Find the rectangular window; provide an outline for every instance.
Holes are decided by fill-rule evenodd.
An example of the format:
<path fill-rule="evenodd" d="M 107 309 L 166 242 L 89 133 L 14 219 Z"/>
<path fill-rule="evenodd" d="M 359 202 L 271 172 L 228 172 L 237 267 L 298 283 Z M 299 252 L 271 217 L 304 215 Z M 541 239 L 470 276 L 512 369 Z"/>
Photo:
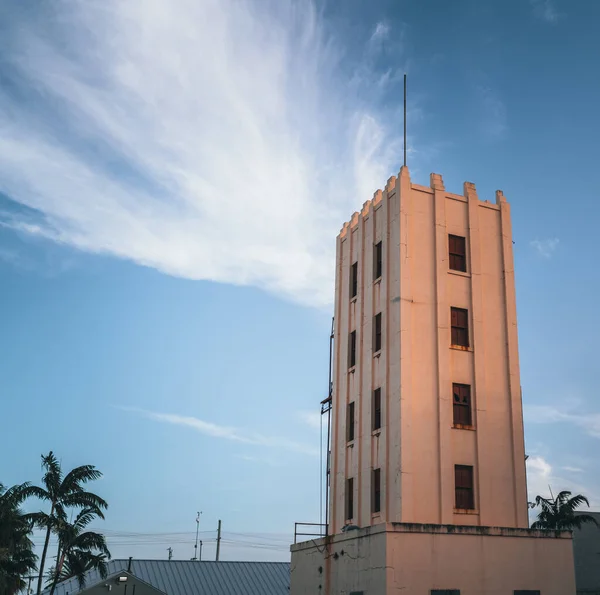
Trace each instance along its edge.
<path fill-rule="evenodd" d="M 349 336 L 349 347 L 348 362 L 349 368 L 355 367 L 356 363 L 356 331 L 352 331 Z"/>
<path fill-rule="evenodd" d="M 383 270 L 382 255 L 382 241 L 381 241 L 374 245 L 374 280 L 379 279 L 382 275 Z"/>
<path fill-rule="evenodd" d="M 381 417 L 382 419 L 381 410 L 381 388 L 378 388 L 373 391 L 372 417 L 372 430 L 376 430 L 381 428 Z"/>
<path fill-rule="evenodd" d="M 353 505 L 354 498 L 353 487 L 353 478 L 347 478 L 346 481 L 345 506 L 346 520 L 352 520 L 354 516 Z"/>
<path fill-rule="evenodd" d="M 350 282 L 350 297 L 351 299 L 357 296 L 358 282 L 358 262 L 354 262 L 351 267 Z"/>
<path fill-rule="evenodd" d="M 451 342 L 452 346 L 456 346 L 469 347 L 469 335 L 468 314 L 468 310 L 459 308 L 451 307 Z"/>
<path fill-rule="evenodd" d="M 453 383 L 453 423 L 457 425 L 472 426 L 471 394 L 471 388 L 469 385 Z"/>
<path fill-rule="evenodd" d="M 372 512 L 375 513 L 380 512 L 381 508 L 381 469 L 372 469 Z"/>
<path fill-rule="evenodd" d="M 464 272 L 467 272 L 466 259 L 466 241 L 464 237 L 453 235 L 449 235 L 449 268 L 453 270 Z"/>
<path fill-rule="evenodd" d="M 352 402 L 348 404 L 347 411 L 347 441 L 349 442 L 354 440 L 355 436 L 355 404 L 356 403 Z"/>
<path fill-rule="evenodd" d="M 455 465 L 455 508 L 466 510 L 473 510 L 474 508 L 473 466 Z"/>
<path fill-rule="evenodd" d="M 382 314 L 378 313 L 374 318 L 374 323 L 373 346 L 373 351 L 376 352 L 380 351 L 382 347 Z"/>
<path fill-rule="evenodd" d="M 460 590 L 458 589 L 433 589 L 430 591 L 431 595 L 460 595 Z"/>
<path fill-rule="evenodd" d="M 514 590 L 514 595 L 541 595 L 541 594 L 540 590 Z"/>

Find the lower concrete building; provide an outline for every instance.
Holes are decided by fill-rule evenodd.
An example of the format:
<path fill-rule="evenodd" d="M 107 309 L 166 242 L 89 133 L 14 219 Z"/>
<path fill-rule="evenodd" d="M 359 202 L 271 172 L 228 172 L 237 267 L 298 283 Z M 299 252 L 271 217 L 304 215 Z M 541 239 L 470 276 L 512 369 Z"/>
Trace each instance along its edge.
<path fill-rule="evenodd" d="M 538 531 L 529 529 L 471 526 L 389 523 L 348 531 L 334 536 L 292 545 L 291 594 L 296 595 L 532 595 L 574 595 L 575 589 L 571 532 Z"/>

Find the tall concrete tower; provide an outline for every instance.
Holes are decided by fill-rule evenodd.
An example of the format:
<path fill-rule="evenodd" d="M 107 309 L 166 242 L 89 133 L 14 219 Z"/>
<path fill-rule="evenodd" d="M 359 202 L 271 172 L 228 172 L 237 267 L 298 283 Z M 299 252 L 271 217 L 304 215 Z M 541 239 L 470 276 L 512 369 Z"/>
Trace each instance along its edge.
<path fill-rule="evenodd" d="M 495 203 L 479 200 L 474 184 L 465 182 L 463 195 L 446 192 L 441 175 L 431 174 L 429 187 L 413 184 L 405 166 L 342 229 L 337 241 L 329 528 L 327 537 L 292 545 L 291 595 L 386 594 L 427 595 L 567 595 L 575 592 L 571 533 L 528 529 L 526 484 L 510 209 L 501 191 L 496 192 Z"/>
<path fill-rule="evenodd" d="M 528 527 L 523 427 L 520 389 L 512 241 L 509 205 L 500 191 L 494 203 L 479 201 L 474 184 L 465 183 L 463 196 L 446 192 L 441 175 L 432 174 L 430 188 L 412 184 L 407 167 L 402 168 L 398 178 L 390 177 L 384 192 L 379 191 L 343 227 L 337 241 L 332 459 L 331 528 L 334 534 L 347 524 L 364 526 L 386 522 L 426 523 L 520 527 Z"/>

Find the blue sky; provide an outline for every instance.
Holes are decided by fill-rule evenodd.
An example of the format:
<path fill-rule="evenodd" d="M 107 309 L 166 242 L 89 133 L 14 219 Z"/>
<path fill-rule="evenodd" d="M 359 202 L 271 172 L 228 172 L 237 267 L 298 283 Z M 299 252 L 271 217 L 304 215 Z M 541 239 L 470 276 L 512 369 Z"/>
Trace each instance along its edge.
<path fill-rule="evenodd" d="M 319 402 L 326 394 L 335 238 L 343 222 L 399 169 L 402 150 L 402 74 L 409 73 L 408 161 L 413 182 L 427 184 L 430 171 L 442 173 L 448 190 L 460 193 L 465 180 L 474 181 L 483 200 L 500 187 L 512 204 L 517 280 L 520 346 L 530 493 L 569 488 L 586 493 L 597 510 L 600 505 L 599 410 L 596 389 L 599 270 L 595 255 L 600 199 L 597 182 L 600 88 L 598 21 L 600 4 L 537 0 L 386 1 L 326 3 L 291 0 L 135 0 L 5 1 L 0 4 L 0 362 L 2 437 L 0 480 L 7 484 L 40 478 L 39 455 L 53 449 L 67 467 L 93 462 L 106 474 L 95 489 L 111 502 L 105 529 L 116 556 L 164 556 L 170 544 L 177 558 L 192 557 L 196 511 L 202 510 L 201 530 L 207 556 L 212 556 L 217 519 L 224 519 L 224 559 L 285 559 L 294 521 L 319 521 Z"/>

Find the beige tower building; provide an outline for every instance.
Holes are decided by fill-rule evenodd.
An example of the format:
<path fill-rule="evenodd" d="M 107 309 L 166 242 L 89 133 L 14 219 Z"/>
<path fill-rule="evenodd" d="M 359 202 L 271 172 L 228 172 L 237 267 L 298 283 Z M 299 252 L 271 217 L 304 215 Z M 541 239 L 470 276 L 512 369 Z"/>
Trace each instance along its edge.
<path fill-rule="evenodd" d="M 432 174 L 430 188 L 412 184 L 407 168 L 402 168 L 399 178 L 390 178 L 384 192 L 378 191 L 342 229 L 337 244 L 331 512 L 331 527 L 334 534 L 350 522 L 362 527 L 385 522 L 428 523 L 520 527 L 528 527 L 524 447 L 519 372 L 512 239 L 509 205 L 499 191 L 495 203 L 479 201 L 474 184 L 465 183 L 463 196 L 446 192 L 441 176 Z"/>
<path fill-rule="evenodd" d="M 328 594 L 479 595 L 570 595 L 575 594 L 571 534 L 529 531 L 510 208 L 499 190 L 494 203 L 479 200 L 474 184 L 465 183 L 463 195 L 446 192 L 441 175 L 431 174 L 430 187 L 413 184 L 405 166 L 341 230 L 337 243 L 329 518 L 328 537 L 292 546 L 292 595 L 320 593 Z"/>

